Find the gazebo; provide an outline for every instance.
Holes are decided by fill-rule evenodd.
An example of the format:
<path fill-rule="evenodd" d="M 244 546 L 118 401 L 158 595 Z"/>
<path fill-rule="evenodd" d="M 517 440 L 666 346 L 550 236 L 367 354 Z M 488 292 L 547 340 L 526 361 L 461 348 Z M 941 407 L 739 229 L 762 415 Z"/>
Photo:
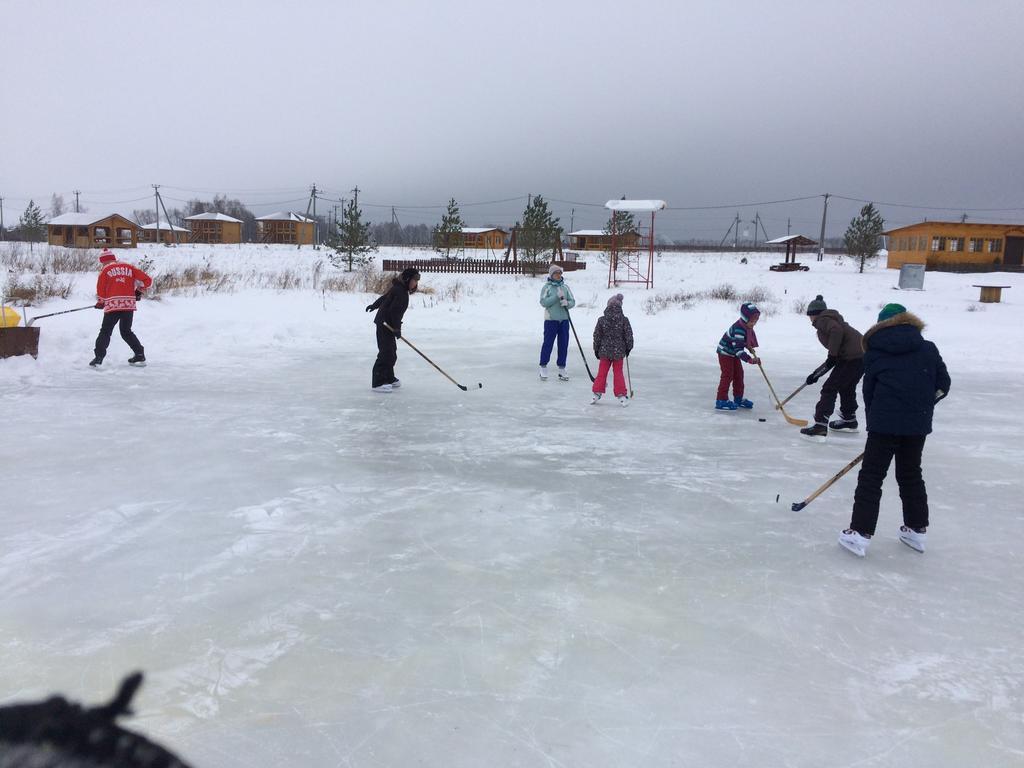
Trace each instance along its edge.
<path fill-rule="evenodd" d="M 816 246 L 817 242 L 802 235 L 798 234 L 781 237 L 766 241 L 766 245 L 786 246 L 784 262 L 770 266 L 769 270 L 782 272 L 795 271 L 809 271 L 809 267 L 801 264 L 796 261 L 797 248 L 804 246 Z"/>
<path fill-rule="evenodd" d="M 608 201 L 604 206 L 612 212 L 611 221 L 608 288 L 624 283 L 642 283 L 647 288 L 652 288 L 654 283 L 653 269 L 654 265 L 654 230 L 655 212 L 666 208 L 666 202 L 661 200 L 636 200 L 619 199 Z M 635 237 L 636 232 L 620 233 L 615 232 L 615 215 L 618 212 L 650 214 L 649 231 L 645 234 L 639 231 L 639 237 Z M 646 266 L 643 257 L 646 250 Z"/>

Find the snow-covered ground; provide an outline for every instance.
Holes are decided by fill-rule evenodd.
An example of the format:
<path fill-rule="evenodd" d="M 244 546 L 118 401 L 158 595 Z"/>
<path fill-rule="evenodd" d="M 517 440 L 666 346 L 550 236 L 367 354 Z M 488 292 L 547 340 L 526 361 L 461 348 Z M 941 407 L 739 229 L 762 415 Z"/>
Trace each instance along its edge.
<path fill-rule="evenodd" d="M 484 383 L 483 390 L 461 392 L 400 343 L 400 392 L 381 397 L 368 389 L 375 348 L 366 295 L 248 289 L 143 302 L 134 323 L 151 364 L 135 370 L 117 333 L 102 371 L 87 368 L 100 314 L 90 311 L 41 320 L 40 357 L 1 360 L 3 536 L 0 540 L 0 702 L 33 699 L 56 691 L 90 702 L 107 698 L 123 675 L 137 667 L 148 674 L 130 724 L 201 766 L 1020 766 L 1024 760 L 1024 669 L 1021 559 L 1024 366 L 1020 305 L 1024 276 L 927 274 L 924 293 L 895 291 L 897 272 L 825 261 L 807 273 L 771 274 L 766 256 L 679 254 L 659 259 L 654 291 L 623 287 L 637 342 L 631 361 L 632 406 L 589 405 L 589 383 L 573 342 L 570 384 L 537 381 L 540 278 L 423 275 L 436 293 L 413 298 L 405 335 L 464 384 Z M 886 301 L 901 301 L 925 320 L 951 371 L 952 395 L 939 406 L 923 464 L 933 510 L 928 552 L 921 556 L 898 542 L 899 499 L 893 478 L 886 483 L 878 535 L 864 561 L 838 548 L 835 535 L 849 522 L 855 471 L 798 514 L 789 510 L 861 451 L 864 434 L 808 443 L 772 409 L 757 369 L 746 368 L 752 413 L 715 413 L 716 342 L 737 313 L 738 301 L 704 301 L 647 315 L 641 307 L 649 295 L 706 289 L 724 283 L 771 292 L 758 333 L 766 369 L 780 395 L 792 391 L 824 356 L 808 320 L 793 305 L 818 293 L 863 331 Z M 269 271 L 314 263 L 323 253 L 249 247 L 150 250 L 156 270 L 211 258 L 217 269 Z M 589 270 L 566 275 L 580 303 L 573 316 L 585 348 L 608 295 L 606 270 L 592 258 Z M 30 316 L 90 302 L 93 277 L 82 275 L 72 299 L 29 310 Z M 1013 285 L 999 305 L 978 305 L 978 281 Z M 793 401 L 791 414 L 810 417 L 817 387 Z"/>

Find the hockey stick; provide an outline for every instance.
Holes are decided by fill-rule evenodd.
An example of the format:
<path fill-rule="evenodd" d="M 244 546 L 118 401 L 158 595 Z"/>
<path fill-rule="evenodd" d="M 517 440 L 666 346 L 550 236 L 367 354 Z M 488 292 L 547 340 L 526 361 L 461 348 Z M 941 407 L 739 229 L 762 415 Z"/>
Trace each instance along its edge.
<path fill-rule="evenodd" d="M 634 393 L 631 382 L 631 378 L 629 364 L 629 359 L 628 354 L 625 359 L 627 382 L 629 390 L 629 397 L 631 400 L 634 396 Z"/>
<path fill-rule="evenodd" d="M 590 369 L 585 356 L 581 343 L 577 334 L 567 307 L 566 308 L 566 313 L 574 336 L 576 340 L 587 372 L 592 383 L 596 380 Z"/>
<path fill-rule="evenodd" d="M 808 385 L 805 383 L 799 387 L 792 393 L 790 395 L 775 406 L 776 409 L 780 409 Z"/>
<path fill-rule="evenodd" d="M 27 327 L 32 325 L 36 320 L 48 317 L 86 310 L 94 308 L 93 304 L 89 305 L 89 306 L 40 315 L 32 317 L 26 324 Z"/>
<path fill-rule="evenodd" d="M 792 425 L 802 427 L 807 427 L 808 421 L 803 419 L 799 419 L 789 416 L 782 407 L 778 397 L 759 360 L 757 364 L 761 372 L 776 403 L 779 403 L 778 408 L 784 417 L 786 421 Z"/>
<path fill-rule="evenodd" d="M 830 479 L 802 502 L 794 502 L 791 506 L 792 511 L 799 511 L 803 509 L 817 497 L 858 464 L 864 458 L 864 452 L 862 452 L 856 457 L 839 472 Z"/>
<path fill-rule="evenodd" d="M 439 372 L 463 391 L 468 391 L 468 387 L 459 383 L 455 380 L 415 346 L 403 336 L 400 336 L 401 340 L 403 341 L 418 354 L 422 357 Z M 386 323 L 382 323 L 391 333 L 396 333 L 394 329 Z M 482 383 L 478 383 L 476 388 L 482 389 Z"/>

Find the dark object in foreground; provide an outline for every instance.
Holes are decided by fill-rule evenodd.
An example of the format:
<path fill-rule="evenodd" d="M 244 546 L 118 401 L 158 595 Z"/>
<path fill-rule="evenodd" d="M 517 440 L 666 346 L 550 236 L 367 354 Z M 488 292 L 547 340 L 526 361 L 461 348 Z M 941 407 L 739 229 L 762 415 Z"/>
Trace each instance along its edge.
<path fill-rule="evenodd" d="M 40 329 L 35 327 L 2 327 L 0 331 L 0 358 L 5 358 L 29 354 L 35 359 L 38 355 L 38 345 Z"/>
<path fill-rule="evenodd" d="M 398 337 L 403 341 L 435 368 L 439 372 L 463 391 L 468 391 L 468 387 L 459 383 L 455 380 L 415 346 L 403 336 Z M 387 329 L 393 333 L 398 333 L 386 323 L 382 323 Z M 482 383 L 478 383 L 475 388 L 482 388 Z"/>
<path fill-rule="evenodd" d="M 838 480 L 862 461 L 864 457 L 863 451 L 835 475 L 802 502 L 794 502 L 791 507 L 792 511 L 799 511 L 803 509 L 816 498 Z"/>
<path fill-rule="evenodd" d="M 40 703 L 17 704 L 0 707 L 0 768 L 20 768 L 25 765 L 34 768 L 188 768 L 187 764 L 166 749 L 116 724 L 117 718 L 132 714 L 128 706 L 144 679 L 140 671 L 125 677 L 114 699 L 104 705 L 88 708 L 70 702 L 60 696 L 54 696 Z"/>

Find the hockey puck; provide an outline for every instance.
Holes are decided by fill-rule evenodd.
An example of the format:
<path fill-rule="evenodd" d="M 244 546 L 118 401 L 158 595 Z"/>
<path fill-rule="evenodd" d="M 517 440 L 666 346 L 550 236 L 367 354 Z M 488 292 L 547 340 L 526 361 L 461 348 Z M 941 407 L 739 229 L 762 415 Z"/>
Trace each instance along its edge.
<path fill-rule="evenodd" d="M 776 501 L 777 504 L 779 502 L 780 494 L 777 494 Z"/>
<path fill-rule="evenodd" d="M 766 422 L 766 418 L 759 418 L 758 421 L 761 422 Z"/>

